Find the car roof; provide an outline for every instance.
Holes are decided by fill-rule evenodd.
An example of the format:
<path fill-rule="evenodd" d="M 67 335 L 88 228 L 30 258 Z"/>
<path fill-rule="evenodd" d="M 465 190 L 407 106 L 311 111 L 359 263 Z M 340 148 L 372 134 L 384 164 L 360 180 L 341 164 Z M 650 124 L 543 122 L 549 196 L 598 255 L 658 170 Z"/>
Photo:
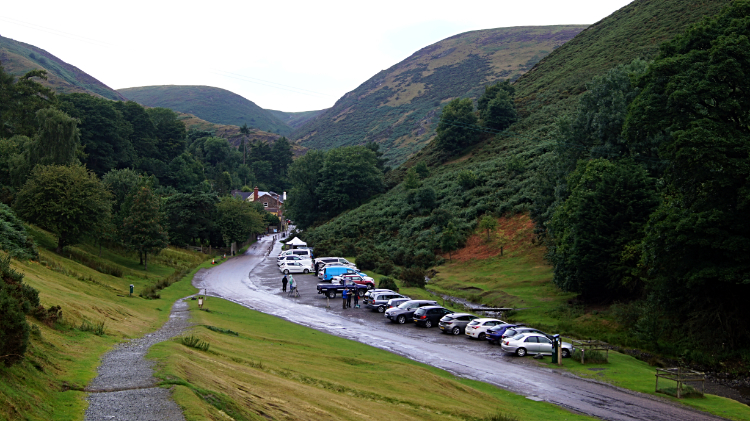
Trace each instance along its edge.
<path fill-rule="evenodd" d="M 438 308 L 444 308 L 443 306 L 437 305 L 434 305 L 430 306 L 426 306 L 420 307 L 420 309 L 424 309 L 428 310 Z"/>
<path fill-rule="evenodd" d="M 459 313 L 455 312 L 457 313 L 453 313 L 449 314 L 453 317 L 471 316 L 477 317 L 472 314 L 468 313 Z"/>
<path fill-rule="evenodd" d="M 478 319 L 474 319 L 473 322 L 478 322 L 495 321 L 501 321 L 502 323 L 502 320 L 494 318 L 476 318 Z"/>
<path fill-rule="evenodd" d="M 435 300 L 411 300 L 411 299 L 407 301 L 410 302 L 421 303 L 426 302 L 435 303 L 436 306 L 437 304 Z"/>

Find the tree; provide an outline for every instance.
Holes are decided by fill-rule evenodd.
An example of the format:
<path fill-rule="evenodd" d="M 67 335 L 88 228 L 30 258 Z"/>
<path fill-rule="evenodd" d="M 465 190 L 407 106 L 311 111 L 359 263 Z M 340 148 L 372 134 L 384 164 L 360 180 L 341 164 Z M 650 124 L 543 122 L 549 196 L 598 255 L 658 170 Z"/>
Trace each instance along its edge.
<path fill-rule="evenodd" d="M 443 231 L 441 235 L 441 248 L 443 252 L 447 251 L 449 254 L 449 259 L 452 260 L 451 252 L 457 248 L 459 241 L 459 237 L 453 221 L 450 221 Z"/>
<path fill-rule="evenodd" d="M 17 218 L 11 208 L 4 204 L 0 203 L 0 249 L 8 253 L 9 255 L 19 259 L 28 259 L 37 257 L 38 255 L 33 239 L 27 235 L 26 230 L 21 220 Z"/>
<path fill-rule="evenodd" d="M 403 182 L 404 189 L 412 190 L 418 188 L 421 184 L 420 180 L 414 167 L 411 167 L 407 172 Z"/>
<path fill-rule="evenodd" d="M 483 125 L 495 130 L 504 130 L 519 119 L 512 96 L 505 90 L 500 90 L 493 99 L 489 101 L 486 109 L 480 111 L 480 115 Z"/>
<path fill-rule="evenodd" d="M 168 246 L 168 236 L 161 223 L 160 205 L 160 201 L 159 197 L 153 194 L 152 190 L 145 186 L 140 188 L 134 196 L 132 206 L 128 215 L 123 222 L 123 232 L 128 245 L 143 256 L 144 270 L 148 270 L 147 263 L 149 254 L 155 255 Z"/>
<path fill-rule="evenodd" d="M 724 343 L 729 350 L 748 346 L 750 342 L 750 324 L 746 312 L 746 302 L 750 292 L 750 261 L 747 257 L 750 249 L 750 152 L 750 95 L 750 12 L 750 0 L 734 1 L 718 16 L 704 21 L 663 46 L 659 55 L 638 85 L 641 91 L 629 110 L 625 129 L 628 141 L 645 148 L 658 148 L 659 157 L 668 162 L 664 174 L 663 200 L 648 224 L 644 244 L 645 262 L 650 270 L 649 289 L 660 307 L 682 325 L 713 326 L 717 332 L 716 343 Z M 691 344 L 697 344 L 697 332 L 688 332 Z"/>
<path fill-rule="evenodd" d="M 250 133 L 250 128 L 246 125 L 248 124 L 242 124 L 244 125 L 240 127 L 240 132 L 243 136 L 241 139 L 240 144 L 240 148 L 242 153 L 243 159 L 243 164 L 246 164 L 247 153 L 247 149 L 246 145 L 247 137 Z"/>
<path fill-rule="evenodd" d="M 183 246 L 194 243 L 194 239 L 208 240 L 215 227 L 216 213 L 216 205 L 219 201 L 218 196 L 210 193 L 177 193 L 166 198 L 164 204 L 165 222 L 170 240 L 174 245 Z"/>
<path fill-rule="evenodd" d="M 247 240 L 251 235 L 263 232 L 265 227 L 264 217 L 252 207 L 251 203 L 235 197 L 227 196 L 220 199 L 220 201 L 217 205 L 218 216 L 218 220 L 217 224 L 221 232 L 224 243 L 228 246 L 235 242 L 241 243 Z"/>
<path fill-rule="evenodd" d="M 437 129 L 437 136 L 435 140 L 439 148 L 451 155 L 475 143 L 479 138 L 477 130 L 477 118 L 474 112 L 474 107 L 471 99 L 468 98 L 464 99 L 455 99 L 443 108 L 440 120 Z"/>
<path fill-rule="evenodd" d="M 293 154 L 291 146 L 287 139 L 284 136 L 275 141 L 272 147 L 272 169 L 273 182 L 272 184 L 277 191 L 285 190 L 286 184 L 286 179 L 288 168 L 293 161 Z"/>
<path fill-rule="evenodd" d="M 128 167 L 135 162 L 135 151 L 129 140 L 133 130 L 132 126 L 115 107 L 112 101 L 80 93 L 60 95 L 60 108 L 69 115 L 79 120 L 79 124 L 81 143 L 84 147 L 85 156 L 83 160 L 87 167 L 98 175 L 102 175 L 112 169 Z"/>
<path fill-rule="evenodd" d="M 17 213 L 22 219 L 53 232 L 58 238 L 57 252 L 61 253 L 64 246 L 77 243 L 83 236 L 90 234 L 108 219 L 111 211 L 111 194 L 98 179 L 94 173 L 81 166 L 40 166 L 35 167 L 26 183 L 18 194 L 14 206 Z"/>
<path fill-rule="evenodd" d="M 203 149 L 205 161 L 215 166 L 221 162 L 225 161 L 229 155 L 230 150 L 230 146 L 226 139 L 218 137 L 210 137 L 203 142 Z"/>
<path fill-rule="evenodd" d="M 148 113 L 145 108 L 136 102 L 130 101 L 113 103 L 114 107 L 121 112 L 125 120 L 129 122 L 132 128 L 132 131 L 129 139 L 134 149 L 136 156 L 140 158 L 158 159 L 160 156 L 157 145 L 158 141 L 157 137 L 156 128 Z"/>
<path fill-rule="evenodd" d="M 326 210 L 328 215 L 333 216 L 345 210 L 357 207 L 363 203 L 373 195 L 382 191 L 384 184 L 382 171 L 377 168 L 377 158 L 375 153 L 363 146 L 352 146 L 333 149 L 327 152 L 323 166 L 320 173 L 320 181 L 316 190 L 316 194 L 322 208 Z"/>
<path fill-rule="evenodd" d="M 478 226 L 479 229 L 487 232 L 487 240 L 490 241 L 490 232 L 496 229 L 498 225 L 496 218 L 493 216 L 488 214 L 481 217 Z"/>
<path fill-rule="evenodd" d="M 288 177 L 292 185 L 288 200 L 285 203 L 286 210 L 297 226 L 304 229 L 312 225 L 322 217 L 324 211 L 321 207 L 316 193 L 321 177 L 321 172 L 325 159 L 325 153 L 317 150 L 310 150 L 303 156 L 299 158 L 291 164 L 288 170 Z"/>
<path fill-rule="evenodd" d="M 658 204 L 654 183 L 643 167 L 629 160 L 617 162 L 599 159 L 581 162 L 569 178 L 570 196 L 555 212 L 549 225 L 550 235 L 554 241 L 549 251 L 549 257 L 554 267 L 554 281 L 561 289 L 579 293 L 586 300 L 608 299 L 640 293 L 641 279 L 631 276 L 638 259 L 633 262 L 626 259 L 631 248 L 636 248 L 643 238 L 643 229 L 651 213 Z"/>
<path fill-rule="evenodd" d="M 179 120 L 179 115 L 170 109 L 166 108 L 155 107 L 146 110 L 156 130 L 156 136 L 158 140 L 157 145 L 161 158 L 165 162 L 170 162 L 184 152 L 186 144 L 186 131 L 185 124 Z"/>
<path fill-rule="evenodd" d="M 36 114 L 37 132 L 34 143 L 31 149 L 31 157 L 32 165 L 38 164 L 47 165 L 70 165 L 78 162 L 77 156 L 80 146 L 80 133 L 77 126 L 80 120 L 72 118 L 62 111 L 51 108 L 38 110 Z"/>
<path fill-rule="evenodd" d="M 492 85 L 486 86 L 483 95 L 477 100 L 477 108 L 480 114 L 486 112 L 489 107 L 490 102 L 494 99 L 498 97 L 498 95 L 504 95 L 508 97 L 513 98 L 515 94 L 515 87 L 510 84 L 510 80 L 506 80 L 504 81 L 500 81 Z"/>
<path fill-rule="evenodd" d="M 35 117 L 38 110 L 55 106 L 57 100 L 53 90 L 44 86 L 34 79 L 41 79 L 46 80 L 46 70 L 33 70 L 16 80 L 14 76 L 8 73 L 0 65 L 0 139 L 17 135 L 33 137 L 36 131 Z"/>

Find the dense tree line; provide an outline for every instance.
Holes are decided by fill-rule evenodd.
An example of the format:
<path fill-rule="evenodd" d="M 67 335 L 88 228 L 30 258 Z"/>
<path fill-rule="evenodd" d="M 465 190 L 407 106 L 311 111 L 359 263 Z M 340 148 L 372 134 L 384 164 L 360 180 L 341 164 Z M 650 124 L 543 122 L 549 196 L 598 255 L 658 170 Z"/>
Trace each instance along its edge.
<path fill-rule="evenodd" d="M 750 224 L 746 216 L 750 213 L 750 83 L 747 76 L 750 71 L 750 2 L 736 1 L 713 20 L 707 20 L 662 46 L 660 54 L 651 64 L 638 61 L 618 67 L 592 82 L 574 114 L 559 121 L 557 153 L 548 166 L 534 216 L 547 234 L 556 283 L 564 290 L 577 292 L 588 301 L 636 298 L 628 321 L 633 330 L 657 336 L 664 331 L 673 334 L 672 342 L 691 348 L 698 346 L 700 326 L 714 326 L 714 340 L 733 351 L 750 345 L 750 324 L 744 310 L 746 298 L 750 296 Z"/>
<path fill-rule="evenodd" d="M 37 81 L 46 77 L 44 72 L 35 70 L 17 79 L 0 68 L 0 251 L 0 356 L 6 365 L 20 361 L 28 343 L 28 326 L 24 317 L 40 304 L 37 292 L 22 282 L 23 276 L 10 269 L 9 258 L 37 258 L 37 247 L 27 234 L 22 221 L 36 225 L 56 235 L 58 254 L 67 246 L 86 241 L 122 246 L 135 252 L 147 271 L 149 258 L 171 244 L 182 246 L 192 244 L 222 246 L 245 241 L 271 224 L 278 224 L 278 218 L 266 212 L 260 204 L 246 202 L 229 196 L 230 190 L 257 185 L 262 188 L 285 189 L 286 170 L 292 160 L 291 146 L 284 137 L 270 146 L 263 143 L 252 144 L 249 151 L 240 152 L 225 140 L 202 132 L 188 132 L 176 113 L 164 108 L 145 109 L 134 102 L 116 102 L 84 94 L 57 95 Z"/>

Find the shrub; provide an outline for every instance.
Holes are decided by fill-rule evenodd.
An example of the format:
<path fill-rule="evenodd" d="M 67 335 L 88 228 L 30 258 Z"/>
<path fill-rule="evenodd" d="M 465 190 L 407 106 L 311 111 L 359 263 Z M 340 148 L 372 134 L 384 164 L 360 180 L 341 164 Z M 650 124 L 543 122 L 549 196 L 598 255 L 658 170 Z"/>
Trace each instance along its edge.
<path fill-rule="evenodd" d="M 389 260 L 384 260 L 380 262 L 379 262 L 376 268 L 377 272 L 387 276 L 392 274 L 394 269 L 394 267 L 393 263 Z"/>
<path fill-rule="evenodd" d="M 394 291 L 398 291 L 399 289 L 393 278 L 386 276 L 385 277 L 381 277 L 378 284 L 378 288 L 385 289 L 389 289 Z"/>
<path fill-rule="evenodd" d="M 25 317 L 31 310 L 39 305 L 38 291 L 23 283 L 23 275 L 10 268 L 10 255 L 0 259 L 0 357 L 7 368 L 21 361 L 28 346 L 30 329 Z"/>
<path fill-rule="evenodd" d="M 507 414 L 499 413 L 497 414 L 485 417 L 483 421 L 519 421 L 519 419 L 515 416 Z"/>
<path fill-rule="evenodd" d="M 373 252 L 367 252 L 360 255 L 356 257 L 356 264 L 359 269 L 364 270 L 373 270 L 375 269 L 379 259 Z"/>
<path fill-rule="evenodd" d="M 205 325 L 206 328 L 212 331 L 231 335 L 235 336 L 239 336 L 239 334 L 238 333 L 228 329 L 213 326 L 209 325 Z"/>
<path fill-rule="evenodd" d="M 401 271 L 401 279 L 405 286 L 414 287 L 424 288 L 425 282 L 425 271 L 423 268 L 416 267 L 412 268 L 408 268 Z"/>
<path fill-rule="evenodd" d="M 27 236 L 26 231 L 20 219 L 18 219 L 10 207 L 4 204 L 0 203 L 0 250 L 4 250 L 14 257 L 21 259 L 27 259 L 39 257 L 35 245 L 31 237 Z"/>
<path fill-rule="evenodd" d="M 33 316 L 38 320 L 42 322 L 51 327 L 57 322 L 62 320 L 62 311 L 59 305 L 55 306 L 51 306 L 47 309 L 40 305 L 33 310 Z"/>

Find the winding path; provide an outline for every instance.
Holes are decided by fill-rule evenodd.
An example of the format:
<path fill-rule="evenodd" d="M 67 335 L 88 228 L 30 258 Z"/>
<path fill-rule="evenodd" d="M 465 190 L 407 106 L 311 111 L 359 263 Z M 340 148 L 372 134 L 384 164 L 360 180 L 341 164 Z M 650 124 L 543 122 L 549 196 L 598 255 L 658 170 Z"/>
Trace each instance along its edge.
<path fill-rule="evenodd" d="M 184 421 L 185 419 L 180 408 L 172 399 L 170 390 L 156 386 L 158 380 L 153 377 L 152 362 L 144 358 L 151 346 L 179 335 L 192 325 L 189 322 L 189 307 L 185 301 L 186 297 L 175 302 L 170 313 L 170 319 L 157 331 L 118 345 L 114 349 L 103 356 L 101 364 L 98 369 L 98 375 L 85 390 L 90 393 L 87 398 L 89 406 L 85 414 L 85 420 L 90 421 Z"/>

